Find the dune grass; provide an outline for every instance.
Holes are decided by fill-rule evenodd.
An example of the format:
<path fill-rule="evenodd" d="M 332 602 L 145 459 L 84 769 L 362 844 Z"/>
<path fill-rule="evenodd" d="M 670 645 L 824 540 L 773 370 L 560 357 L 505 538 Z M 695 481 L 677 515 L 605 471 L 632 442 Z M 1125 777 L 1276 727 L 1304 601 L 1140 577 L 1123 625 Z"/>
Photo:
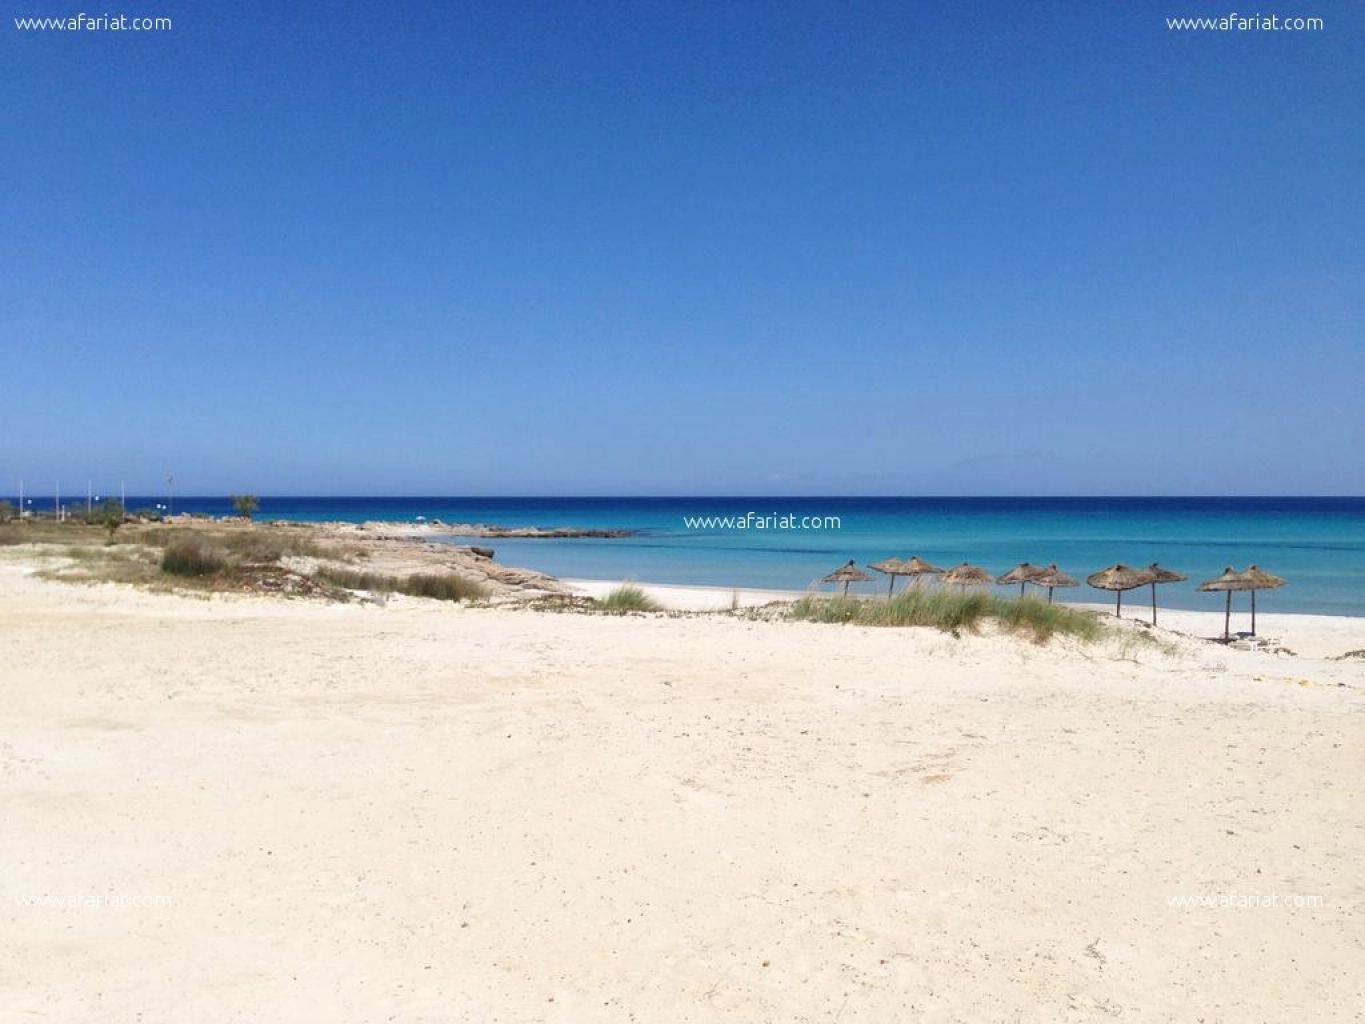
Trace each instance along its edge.
<path fill-rule="evenodd" d="M 1023 633 L 1040 642 L 1058 634 L 1073 636 L 1084 641 L 1093 641 L 1102 635 L 1104 628 L 1097 614 L 1049 604 L 1037 598 L 1007 599 L 980 591 L 962 592 L 936 588 L 907 588 L 887 601 L 806 595 L 792 605 L 789 616 L 796 620 L 874 626 L 925 626 L 958 635 L 963 631 L 977 631 L 985 621 L 992 620 L 1011 632 Z"/>
<path fill-rule="evenodd" d="M 477 600 L 487 596 L 487 589 L 479 583 L 453 574 L 419 574 L 404 576 L 333 567 L 320 567 L 312 574 L 314 579 L 349 590 L 376 593 L 401 593 L 411 596 L 456 602 Z"/>
<path fill-rule="evenodd" d="M 662 606 L 637 586 L 630 584 L 623 584 L 610 592 L 606 597 L 594 600 L 593 605 L 594 610 L 611 614 L 625 614 L 633 612 L 653 612 L 662 610 Z"/>
<path fill-rule="evenodd" d="M 206 546 L 194 539 L 178 539 L 166 547 L 161 559 L 160 566 L 163 573 L 186 578 L 201 578 L 216 575 L 228 568 L 229 562 L 219 551 Z"/>
<path fill-rule="evenodd" d="M 411 596 L 456 602 L 475 600 L 487 596 L 487 590 L 479 583 L 453 574 L 416 574 L 402 579 L 400 591 Z"/>

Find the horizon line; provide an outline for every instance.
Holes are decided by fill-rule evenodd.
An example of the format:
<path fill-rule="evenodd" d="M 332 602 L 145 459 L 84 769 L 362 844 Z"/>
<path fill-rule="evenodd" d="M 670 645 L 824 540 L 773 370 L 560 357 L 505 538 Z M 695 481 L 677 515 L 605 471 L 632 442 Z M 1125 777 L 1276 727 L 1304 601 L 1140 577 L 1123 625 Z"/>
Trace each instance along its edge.
<path fill-rule="evenodd" d="M 1185 493 L 1143 494 L 1095 493 L 1039 494 L 1015 493 L 971 494 L 879 494 L 813 493 L 791 494 L 701 493 L 655 494 L 566 493 L 562 494 L 532 493 L 473 494 L 403 493 L 262 493 L 254 495 L 263 500 L 327 499 L 334 500 L 416 500 L 653 500 L 657 501 L 715 499 L 764 501 L 787 500 L 978 500 L 987 499 L 1010 500 L 1065 500 L 1098 499 L 1151 500 L 1193 499 L 1209 500 L 1365 499 L 1365 494 L 1337 493 L 1247 494 Z M 176 494 L 176 500 L 228 500 L 236 494 L 253 493 L 249 491 L 225 491 L 220 492 Z M 127 491 L 133 497 L 161 497 L 166 491 Z M 42 491 L 26 492 L 29 501 L 55 497 Z M 73 491 L 67 498 L 75 500 L 83 496 Z M 115 495 L 102 493 L 100 497 L 107 498 Z"/>

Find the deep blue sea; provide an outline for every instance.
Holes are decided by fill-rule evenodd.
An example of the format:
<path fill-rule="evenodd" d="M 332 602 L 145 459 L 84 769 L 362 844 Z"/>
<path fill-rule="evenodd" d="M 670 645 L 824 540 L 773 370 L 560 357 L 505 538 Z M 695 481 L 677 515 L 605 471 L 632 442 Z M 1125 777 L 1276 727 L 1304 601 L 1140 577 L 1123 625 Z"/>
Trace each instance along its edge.
<path fill-rule="evenodd" d="M 1260 595 L 1257 606 L 1264 610 L 1365 616 L 1365 498 L 948 498 L 768 497 L 644 498 L 262 497 L 258 518 L 265 520 L 415 521 L 420 517 L 454 523 L 630 529 L 637 533 L 622 539 L 456 541 L 492 545 L 501 563 L 535 568 L 558 576 L 720 586 L 802 589 L 851 558 L 860 563 L 917 555 L 946 568 L 966 560 L 999 575 L 1022 561 L 1056 564 L 1079 579 L 1116 561 L 1143 567 L 1154 561 L 1188 575 L 1190 581 L 1161 587 L 1162 602 L 1171 607 L 1219 610 L 1223 595 L 1197 593 L 1196 584 L 1232 566 L 1241 569 L 1252 563 L 1290 580 L 1287 587 Z M 838 527 L 791 529 L 757 526 L 757 517 L 838 517 Z M 175 497 L 175 510 L 231 515 L 228 498 Z M 685 516 L 739 516 L 755 514 L 749 528 L 688 527 Z M 1111 595 L 1083 586 L 1057 595 L 1069 601 L 1109 602 Z M 151 507 L 167 498 L 128 498 L 128 508 Z M 865 590 L 886 587 L 879 573 L 876 581 Z"/>

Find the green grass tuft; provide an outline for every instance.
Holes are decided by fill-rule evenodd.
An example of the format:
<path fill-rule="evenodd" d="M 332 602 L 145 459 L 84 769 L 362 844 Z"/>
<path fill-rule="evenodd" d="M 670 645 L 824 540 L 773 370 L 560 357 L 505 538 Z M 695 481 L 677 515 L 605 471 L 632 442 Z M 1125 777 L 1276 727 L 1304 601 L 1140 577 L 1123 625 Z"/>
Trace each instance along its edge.
<path fill-rule="evenodd" d="M 637 586 L 630 584 L 623 584 L 612 591 L 604 598 L 595 600 L 593 606 L 596 610 L 612 614 L 624 614 L 632 612 L 653 612 L 662 610 L 662 606 Z"/>
<path fill-rule="evenodd" d="M 1053 604 L 1033 596 L 1009 600 L 994 598 L 997 606 L 993 615 L 1005 626 L 1013 631 L 1029 633 L 1035 641 L 1042 642 L 1057 634 L 1069 635 L 1088 643 L 1097 639 L 1106 631 L 1097 613 L 1081 611 Z"/>
<path fill-rule="evenodd" d="M 994 620 L 1007 630 L 1024 633 L 1041 642 L 1056 634 L 1070 635 L 1087 642 L 1102 636 L 1104 628 L 1096 614 L 1049 604 L 1036 598 L 1004 599 L 980 591 L 960 592 L 937 588 L 908 588 L 888 600 L 868 600 L 855 598 L 806 595 L 792 605 L 789 615 L 796 620 L 871 626 L 923 626 L 958 635 L 963 631 L 976 631 L 985 620 Z"/>

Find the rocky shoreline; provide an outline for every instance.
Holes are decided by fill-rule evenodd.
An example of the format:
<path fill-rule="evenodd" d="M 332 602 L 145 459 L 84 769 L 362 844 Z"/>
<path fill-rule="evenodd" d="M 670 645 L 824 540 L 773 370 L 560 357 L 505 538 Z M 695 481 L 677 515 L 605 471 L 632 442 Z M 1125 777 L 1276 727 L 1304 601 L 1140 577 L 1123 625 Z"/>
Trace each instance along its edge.
<path fill-rule="evenodd" d="M 481 538 L 532 539 L 598 538 L 603 539 L 619 539 L 634 535 L 637 531 L 626 529 L 613 529 L 562 527 L 510 527 L 486 524 L 444 524 L 437 520 L 433 525 L 442 533 L 452 536 L 465 536 Z"/>
<path fill-rule="evenodd" d="M 620 539 L 636 535 L 638 530 L 570 527 L 513 527 L 490 524 L 447 523 L 437 519 L 414 523 L 410 522 L 368 521 L 358 524 L 339 522 L 318 524 L 328 529 L 342 531 L 357 531 L 389 538 L 403 538 L 441 536 L 486 539 Z M 306 524 L 278 521 L 271 525 L 284 526 L 297 526 Z"/>

